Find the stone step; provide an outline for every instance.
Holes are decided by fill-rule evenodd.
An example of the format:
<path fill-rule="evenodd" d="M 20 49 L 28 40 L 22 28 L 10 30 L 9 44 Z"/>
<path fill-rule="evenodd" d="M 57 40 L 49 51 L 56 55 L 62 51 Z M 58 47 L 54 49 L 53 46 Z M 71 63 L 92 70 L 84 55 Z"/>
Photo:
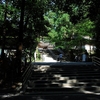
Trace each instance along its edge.
<path fill-rule="evenodd" d="M 88 73 L 95 72 L 100 72 L 100 70 L 98 69 L 85 69 L 87 68 L 81 69 L 72 69 L 74 70 L 70 69 L 62 69 L 64 68 L 59 69 L 57 68 L 53 69 L 49 68 L 51 69 L 47 68 L 48 69 L 43 68 L 45 69 L 39 69 L 31 71 L 34 73 L 41 73 L 46 72 L 47 73 L 54 72 L 52 73 L 57 72 L 55 73 L 64 72 L 68 73 L 71 72 L 69 73 L 74 72 L 90 72 Z"/>
<path fill-rule="evenodd" d="M 99 100 L 100 98 L 100 96 L 98 95 L 89 94 L 77 92 L 69 93 L 65 92 L 67 93 L 57 92 L 59 93 L 55 92 L 56 93 L 52 92 L 54 93 L 50 92 L 40 92 L 36 93 L 38 92 L 35 92 L 31 93 L 33 92 L 29 93 L 28 92 L 23 94 L 22 94 L 15 96 L 17 95 L 10 95 L 12 96 L 8 95 L 6 96 L 8 96 L 7 99 L 8 100 Z"/>
<path fill-rule="evenodd" d="M 91 74 L 93 73 L 89 74 L 81 74 L 83 73 L 79 74 L 62 74 L 58 73 L 60 74 L 52 74 L 52 76 L 48 75 L 42 76 L 44 75 L 37 75 L 31 76 L 30 80 L 31 79 L 35 79 L 42 78 L 49 78 L 47 79 L 51 78 L 55 78 L 53 79 L 57 78 L 55 79 L 62 77 L 68 78 L 66 77 L 73 78 L 73 77 L 80 78 L 85 78 L 83 77 L 88 78 L 100 78 L 100 74 L 99 73 L 95 73 Z"/>
<path fill-rule="evenodd" d="M 70 95 L 70 97 L 75 94 L 75 95 L 79 96 L 80 94 L 84 94 L 85 96 L 85 92 L 94 93 L 100 93 L 100 70 L 94 67 L 88 66 L 82 67 L 84 66 L 70 66 L 72 67 L 68 66 L 69 67 L 63 66 L 64 67 L 60 66 L 49 66 L 51 67 L 47 67 L 46 70 L 42 70 L 35 67 L 35 69 L 33 66 L 32 74 L 28 81 L 29 81 L 27 85 L 27 87 L 25 93 L 31 95 L 29 94 L 38 95 L 53 95 L 57 96 L 62 95 Z M 81 100 L 83 98 L 79 99 Z M 74 98 L 72 99 L 74 100 Z"/>
<path fill-rule="evenodd" d="M 30 87 L 27 87 L 26 91 L 29 92 L 53 92 L 51 93 L 55 92 L 53 93 L 58 92 L 66 92 L 70 93 L 71 91 L 71 93 L 74 92 L 75 92 L 76 88 L 65 88 L 61 87 L 63 88 L 59 87 L 57 87 L 51 86 L 53 87 L 47 86 L 49 87 L 32 87 L 34 88 Z M 77 89 L 78 89 L 78 88 L 77 87 Z"/>
<path fill-rule="evenodd" d="M 82 73 L 80 72 L 85 73 L 90 73 L 94 72 L 92 73 L 97 72 L 95 73 L 100 72 L 100 70 L 71 70 L 73 69 L 69 70 L 62 70 L 64 69 L 60 70 L 54 69 L 56 70 L 52 70 L 42 71 L 43 70 L 39 71 L 33 71 L 34 75 L 36 73 L 44 74 L 42 73 L 52 73 L 50 72 L 55 73 L 65 73 L 63 72 L 67 73 L 78 72 Z"/>

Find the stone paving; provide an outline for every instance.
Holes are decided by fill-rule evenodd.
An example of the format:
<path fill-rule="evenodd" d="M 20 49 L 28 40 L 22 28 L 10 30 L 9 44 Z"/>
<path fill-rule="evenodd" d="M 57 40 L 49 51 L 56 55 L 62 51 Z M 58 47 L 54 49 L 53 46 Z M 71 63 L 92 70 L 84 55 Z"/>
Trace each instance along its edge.
<path fill-rule="evenodd" d="M 57 60 L 55 60 L 51 57 L 45 54 L 43 56 L 43 62 L 57 62 Z"/>

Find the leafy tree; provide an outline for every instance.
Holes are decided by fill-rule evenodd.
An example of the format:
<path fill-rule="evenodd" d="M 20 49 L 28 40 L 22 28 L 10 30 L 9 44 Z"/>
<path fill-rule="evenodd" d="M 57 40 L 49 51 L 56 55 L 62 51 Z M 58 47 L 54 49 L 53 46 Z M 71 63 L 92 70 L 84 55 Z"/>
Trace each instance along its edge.
<path fill-rule="evenodd" d="M 70 21 L 70 16 L 66 13 L 59 11 L 57 13 L 52 11 L 47 12 L 44 16 L 45 20 L 48 21 L 49 25 L 46 25 L 46 27 L 48 30 L 49 31 L 48 34 L 52 42 L 56 43 L 56 46 L 61 47 L 59 46 L 63 47 L 64 45 L 64 40 L 67 38 L 69 38 L 69 34 L 71 34 L 72 23 Z"/>
<path fill-rule="evenodd" d="M 66 12 L 68 12 L 71 18 L 71 22 L 75 24 L 79 21 L 81 20 L 89 17 L 89 10 L 91 6 L 92 2 L 91 0 L 85 1 L 87 0 L 81 0 L 77 2 L 76 0 L 70 0 L 72 1 L 66 0 L 63 10 Z"/>
<path fill-rule="evenodd" d="M 74 32 L 73 30 L 74 34 L 74 38 L 75 38 L 73 42 L 74 45 L 78 46 L 82 46 L 82 44 L 91 43 L 89 42 L 91 38 L 92 39 L 94 35 L 95 32 L 94 31 L 95 25 L 93 21 L 92 21 L 88 18 L 86 19 L 85 19 L 81 21 L 74 26 L 75 30 Z M 85 38 L 86 38 L 86 39 L 85 40 Z"/>
<path fill-rule="evenodd" d="M 94 26 L 95 28 L 94 22 L 89 19 L 90 18 L 83 19 L 77 22 L 75 25 L 71 23 L 69 14 L 59 11 L 57 12 L 50 11 L 48 12 L 44 15 L 45 20 L 50 24 L 45 25 L 47 26 L 46 27 L 48 30 L 49 31 L 48 34 L 52 42 L 56 43 L 56 46 L 68 49 L 72 48 L 74 46 L 78 46 L 76 45 L 82 46 L 82 44 L 88 42 L 84 39 L 82 39 L 86 36 L 89 36 L 87 37 L 92 38 L 94 34 Z M 79 41 L 84 41 L 82 42 Z"/>

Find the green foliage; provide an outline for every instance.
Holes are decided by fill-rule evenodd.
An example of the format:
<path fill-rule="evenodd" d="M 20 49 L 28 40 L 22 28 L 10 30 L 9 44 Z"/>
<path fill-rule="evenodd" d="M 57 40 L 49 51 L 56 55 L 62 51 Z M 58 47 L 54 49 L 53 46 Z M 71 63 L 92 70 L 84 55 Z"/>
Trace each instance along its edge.
<path fill-rule="evenodd" d="M 0 4 L 0 21 L 3 21 L 4 19 L 4 11 L 3 6 L 4 5 Z"/>
<path fill-rule="evenodd" d="M 77 32 L 78 35 L 86 36 L 90 36 L 92 38 L 94 32 L 93 29 L 95 28 L 94 21 L 93 23 L 90 19 L 86 18 L 88 19 L 85 19 L 76 24 L 76 27 L 75 25 Z"/>
<path fill-rule="evenodd" d="M 64 46 L 63 40 L 66 38 L 67 38 L 71 31 L 70 28 L 71 30 L 72 23 L 70 22 L 70 18 L 69 14 L 59 11 L 57 12 L 50 11 L 48 12 L 44 15 L 44 19 L 50 24 L 45 26 L 47 27 L 45 28 L 47 28 L 49 32 L 48 33 L 49 38 L 50 36 L 51 41 L 57 43 L 56 47 L 57 46 L 62 46 L 60 45 Z"/>
<path fill-rule="evenodd" d="M 93 21 L 89 20 L 91 19 L 95 19 L 97 26 L 96 30 L 98 30 L 98 36 L 99 34 L 99 24 L 97 24 L 100 17 L 98 17 L 100 15 L 99 10 L 100 12 L 100 6 L 99 8 L 100 1 L 92 0 L 87 1 L 85 0 L 79 0 L 78 2 L 75 0 L 25 0 L 24 23 L 23 21 L 23 26 L 24 24 L 23 32 L 24 30 L 23 34 L 24 48 L 28 49 L 32 48 L 33 50 L 39 40 L 40 36 L 43 36 L 48 34 L 50 41 L 51 41 L 56 44 L 56 46 L 65 48 L 69 46 L 71 47 L 75 45 L 79 44 L 80 41 L 83 41 L 83 36 L 89 36 L 92 38 L 95 32 L 94 31 L 95 26 Z M 6 20 L 7 18 L 6 25 L 6 30 L 7 30 L 6 34 L 11 36 L 14 37 L 18 36 L 19 28 L 20 17 L 21 11 L 21 0 L 6 0 L 4 4 L 2 1 L 2 0 L 0 1 L 3 3 L 0 3 L 0 33 L 3 33 L 3 28 L 5 11 L 7 11 L 7 13 Z M 97 15 L 99 15 L 97 17 L 93 17 Z M 7 7 L 6 5 L 7 2 Z M 92 8 L 93 6 L 93 10 Z M 34 47 L 33 45 L 34 43 Z"/>
<path fill-rule="evenodd" d="M 81 20 L 76 24 L 74 25 L 71 23 L 69 14 L 67 13 L 65 13 L 61 11 L 56 12 L 51 11 L 47 12 L 44 16 L 45 21 L 46 21 L 50 24 L 45 25 L 47 29 L 49 32 L 48 31 L 48 36 L 49 36 L 51 41 L 55 43 L 56 43 L 56 45 L 57 47 L 68 48 L 70 47 L 71 48 L 76 45 L 81 45 L 81 44 L 86 42 L 87 41 L 83 38 L 86 36 L 90 37 L 91 38 L 92 38 L 94 34 L 94 30 L 95 26 L 93 21 L 92 21 L 88 18 Z M 82 43 L 80 42 L 81 40 L 82 42 Z"/>

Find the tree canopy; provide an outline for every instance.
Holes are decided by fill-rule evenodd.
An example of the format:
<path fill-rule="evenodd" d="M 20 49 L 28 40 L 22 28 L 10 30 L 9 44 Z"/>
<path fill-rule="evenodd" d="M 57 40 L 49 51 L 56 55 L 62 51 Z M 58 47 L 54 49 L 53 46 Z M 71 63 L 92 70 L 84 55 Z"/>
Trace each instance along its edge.
<path fill-rule="evenodd" d="M 0 0 L 0 44 L 0 48 L 9 46 L 12 48 L 14 45 L 16 49 L 18 38 L 21 37 L 21 39 L 20 39 L 23 43 L 23 49 L 33 49 L 35 48 L 38 41 L 37 37 L 38 38 L 41 36 L 49 36 L 52 42 L 54 42 L 58 45 L 56 46 L 61 46 L 66 47 L 66 45 L 68 45 L 72 46 L 77 44 L 80 39 L 81 41 L 81 36 L 90 36 L 91 38 L 94 37 L 96 38 L 96 47 L 99 48 L 99 43 L 98 45 L 99 39 L 99 25 L 100 27 L 99 23 L 100 17 L 99 19 L 100 13 L 99 14 L 100 6 L 100 1 L 92 0 L 87 0 L 89 1 L 83 0 L 81 0 L 77 2 L 76 0 L 70 0 L 72 1 L 66 0 L 33 0 L 35 1 L 29 0 L 24 0 L 20 1 L 16 0 Z M 72 38 L 75 37 L 77 36 L 76 40 Z M 6 38 L 2 37 L 5 36 L 6 36 Z"/>
<path fill-rule="evenodd" d="M 73 24 L 70 19 L 70 15 L 67 13 L 59 11 L 57 12 L 50 11 L 48 12 L 44 15 L 45 22 L 46 21 L 50 24 L 48 24 L 45 26 L 49 32 L 48 31 L 48 36 L 49 36 L 51 41 L 57 44 L 56 45 L 56 46 L 64 48 L 66 48 L 67 45 L 69 49 L 73 46 L 79 45 L 81 40 L 83 40 L 83 37 L 88 36 L 91 38 L 93 37 L 94 33 L 93 28 L 94 30 L 95 24 L 94 26 L 94 22 L 87 18 L 79 21 L 77 24 Z M 70 44 L 70 48 L 69 46 Z"/>

